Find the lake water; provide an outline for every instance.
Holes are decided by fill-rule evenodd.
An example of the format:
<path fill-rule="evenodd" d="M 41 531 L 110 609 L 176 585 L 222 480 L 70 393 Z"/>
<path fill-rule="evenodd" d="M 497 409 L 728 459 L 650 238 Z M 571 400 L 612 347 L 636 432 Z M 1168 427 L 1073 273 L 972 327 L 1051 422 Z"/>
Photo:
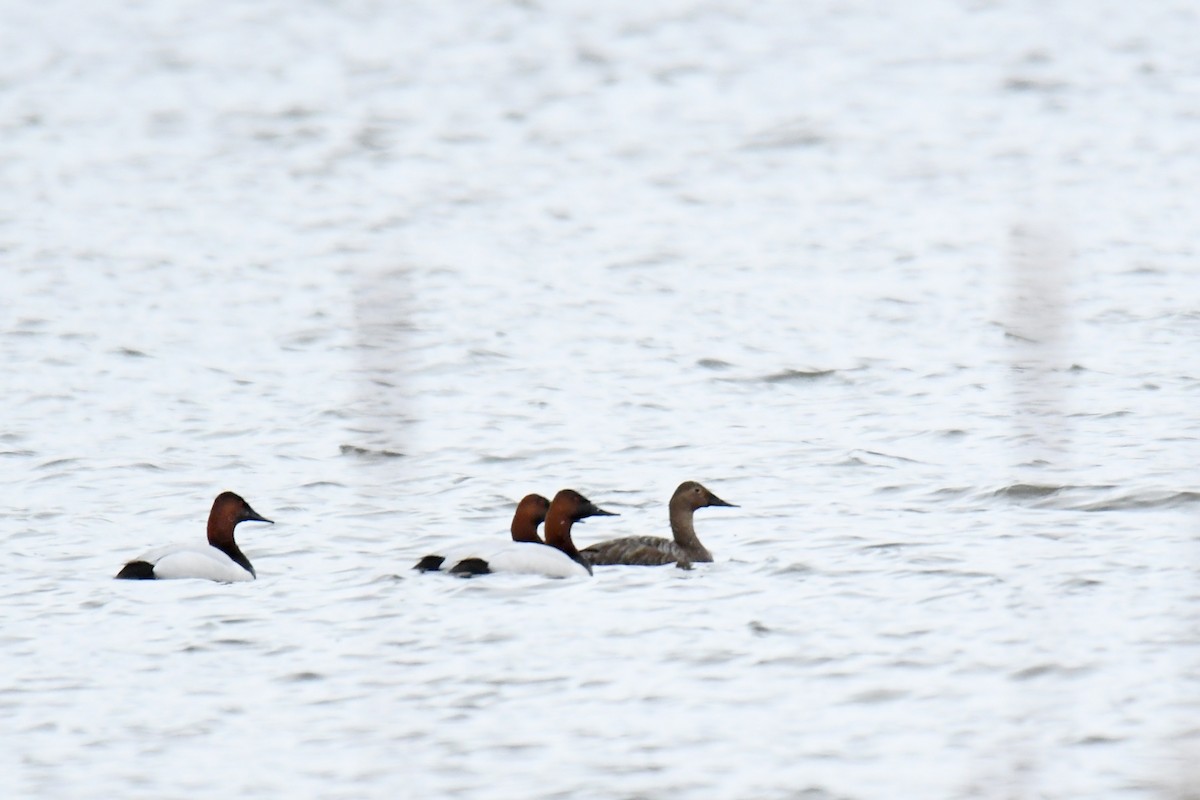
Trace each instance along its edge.
<path fill-rule="evenodd" d="M 1198 559 L 1200 352 L 1200 58 L 1200 13 L 1191 2 L 813 2 L 91 3 L 3 3 L 0 31 L 0 373 L 0 471 L 6 490 L 0 524 L 8 569 L 0 643 L 0 788 L 4 797 L 919 798 L 1186 798 L 1200 779 Z M 692 570 L 602 567 L 590 581 L 502 575 L 467 581 L 410 571 L 419 555 L 461 538 L 504 535 L 519 497 L 571 487 L 620 515 L 576 527 L 576 542 L 666 530 L 666 499 L 689 478 L 741 507 L 699 511 L 696 527 L 717 561 Z M 201 540 L 211 498 L 230 488 L 278 524 L 238 529 L 259 580 L 238 584 L 113 582 L 122 562 L 159 543 Z"/>

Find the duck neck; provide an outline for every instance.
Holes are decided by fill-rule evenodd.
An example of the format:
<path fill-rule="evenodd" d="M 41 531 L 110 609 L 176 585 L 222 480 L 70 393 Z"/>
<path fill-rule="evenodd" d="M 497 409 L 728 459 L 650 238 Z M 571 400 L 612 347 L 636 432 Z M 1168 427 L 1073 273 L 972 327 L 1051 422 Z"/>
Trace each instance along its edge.
<path fill-rule="evenodd" d="M 670 524 L 675 542 L 693 558 L 702 557 L 711 558 L 711 555 L 701 543 L 698 538 L 694 528 L 693 521 L 694 509 L 685 504 L 672 502 L 669 509 L 670 513 Z"/>
<path fill-rule="evenodd" d="M 531 519 L 521 518 L 515 518 L 510 529 L 513 542 L 543 543 L 537 532 L 537 522 Z"/>
<path fill-rule="evenodd" d="M 573 525 L 573 521 L 569 516 L 556 514 L 552 514 L 546 518 L 544 531 L 546 540 L 545 544 L 552 546 L 562 551 L 574 560 L 580 560 L 580 556 L 571 537 L 571 529 Z"/>
<path fill-rule="evenodd" d="M 256 575 L 255 570 L 248 559 L 237 546 L 234 536 L 234 524 L 228 520 L 213 516 L 209 519 L 207 532 L 209 545 L 225 553 L 232 560 L 252 574 Z"/>

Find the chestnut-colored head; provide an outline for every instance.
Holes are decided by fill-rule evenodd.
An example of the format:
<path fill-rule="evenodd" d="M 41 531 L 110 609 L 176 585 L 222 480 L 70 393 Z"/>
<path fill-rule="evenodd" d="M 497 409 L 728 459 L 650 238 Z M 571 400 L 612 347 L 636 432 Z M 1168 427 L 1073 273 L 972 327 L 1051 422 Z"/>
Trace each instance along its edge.
<path fill-rule="evenodd" d="M 694 510 L 700 508 L 714 506 L 737 507 L 736 505 L 724 501 L 698 482 L 692 481 L 685 481 L 677 488 L 670 501 L 671 508 L 678 506 Z"/>
<path fill-rule="evenodd" d="M 550 507 L 549 516 L 568 519 L 572 522 L 577 522 L 591 516 L 615 516 L 619 514 L 601 509 L 575 490 L 565 489 L 557 493 Z"/>
<path fill-rule="evenodd" d="M 536 494 L 530 494 L 523 498 L 516 508 L 510 529 L 513 541 L 542 543 L 537 533 L 537 528 L 546 518 L 551 503 L 543 496 Z"/>
<path fill-rule="evenodd" d="M 557 548 L 585 567 L 590 575 L 592 571 L 591 564 L 578 551 L 571 538 L 571 528 L 574 523 L 592 516 L 616 516 L 615 512 L 609 512 L 599 508 L 585 497 L 574 490 L 565 489 L 558 492 L 551 503 L 545 522 L 546 544 Z"/>
<path fill-rule="evenodd" d="M 232 492 L 226 491 L 217 496 L 212 507 L 208 523 L 208 535 L 210 543 L 216 546 L 233 541 L 234 528 L 240 523 L 246 521 L 273 522 L 256 513 L 243 498 Z"/>

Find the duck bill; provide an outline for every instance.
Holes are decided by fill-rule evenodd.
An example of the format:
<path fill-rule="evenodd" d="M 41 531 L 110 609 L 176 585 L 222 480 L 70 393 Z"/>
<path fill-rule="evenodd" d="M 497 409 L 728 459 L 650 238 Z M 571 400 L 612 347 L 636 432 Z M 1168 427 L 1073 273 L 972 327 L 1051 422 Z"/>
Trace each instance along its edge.
<path fill-rule="evenodd" d="M 589 502 L 588 505 L 584 508 L 579 521 L 582 522 L 584 517 L 599 516 L 619 516 L 619 514 L 615 512 L 611 512 L 600 508 Z"/>
<path fill-rule="evenodd" d="M 736 508 L 740 506 L 725 501 L 715 495 L 710 493 L 708 505 L 711 506 L 734 507 Z"/>
<path fill-rule="evenodd" d="M 273 524 L 273 521 L 260 515 L 250 507 L 247 505 L 239 521 L 256 521 Z"/>

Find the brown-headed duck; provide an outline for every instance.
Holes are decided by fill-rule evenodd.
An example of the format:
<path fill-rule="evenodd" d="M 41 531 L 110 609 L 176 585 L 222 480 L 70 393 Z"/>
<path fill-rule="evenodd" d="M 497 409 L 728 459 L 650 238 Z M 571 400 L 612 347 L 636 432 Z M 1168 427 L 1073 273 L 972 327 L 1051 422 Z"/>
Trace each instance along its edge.
<path fill-rule="evenodd" d="M 616 516 L 613 512 L 605 511 L 574 490 L 566 489 L 557 493 L 545 514 L 545 544 L 525 539 L 487 545 L 470 550 L 456 550 L 453 557 L 443 556 L 440 563 L 454 562 L 448 572 L 465 577 L 496 572 L 505 572 L 543 575 L 547 577 L 572 577 L 592 574 L 590 566 L 580 554 L 571 538 L 571 528 L 574 523 L 591 516 Z M 439 556 L 426 556 L 416 567 L 421 567 Z"/>
<path fill-rule="evenodd" d="M 693 514 L 696 509 L 711 506 L 738 507 L 721 499 L 697 481 L 686 481 L 677 488 L 669 503 L 669 517 L 674 540 L 650 536 L 637 536 L 614 539 L 591 545 L 583 549 L 582 554 L 594 565 L 639 565 L 654 566 L 674 563 L 681 568 L 688 569 L 693 563 L 713 561 L 712 555 L 699 541 L 693 525 Z"/>
<path fill-rule="evenodd" d="M 538 536 L 537 528 L 545 519 L 551 502 L 539 494 L 529 494 L 518 503 L 510 527 L 512 542 L 543 544 L 542 539 Z M 456 545 L 440 553 L 425 556 L 413 567 L 421 572 L 438 571 L 446 561 L 454 566 L 464 559 L 477 556 L 480 550 L 479 546 L 465 545 Z M 490 544 L 483 547 L 491 549 L 498 545 Z"/>
<path fill-rule="evenodd" d="M 237 546 L 234 535 L 235 526 L 244 521 L 273 522 L 256 513 L 243 498 L 231 491 L 219 494 L 214 501 L 207 524 L 208 545 L 169 545 L 152 550 L 125 564 L 116 577 L 122 579 L 160 579 L 197 578 L 223 582 L 249 581 L 255 579 L 256 573 L 250 562 Z"/>

